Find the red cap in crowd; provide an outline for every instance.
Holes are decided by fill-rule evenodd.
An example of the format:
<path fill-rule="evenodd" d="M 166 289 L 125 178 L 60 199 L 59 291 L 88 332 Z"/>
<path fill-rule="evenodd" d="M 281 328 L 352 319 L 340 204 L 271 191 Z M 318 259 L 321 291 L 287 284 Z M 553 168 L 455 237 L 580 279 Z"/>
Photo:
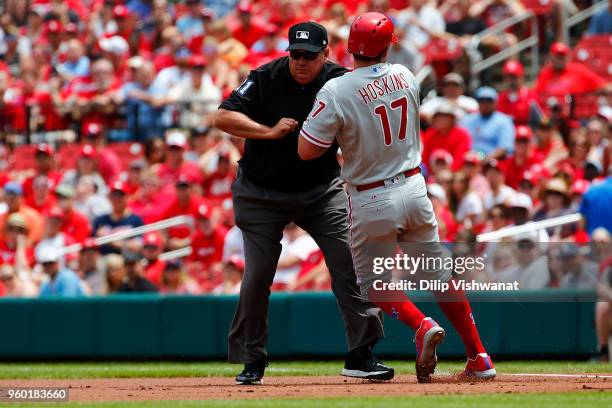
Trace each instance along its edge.
<path fill-rule="evenodd" d="M 503 167 L 501 162 L 497 160 L 493 159 L 491 160 L 490 160 L 486 163 L 484 168 L 485 172 L 490 169 L 495 169 L 498 171 L 503 172 Z"/>
<path fill-rule="evenodd" d="M 518 140 L 522 140 L 531 141 L 533 136 L 532 130 L 528 126 L 520 125 L 516 127 L 516 134 L 515 139 Z"/>
<path fill-rule="evenodd" d="M 207 60 L 203 55 L 196 54 L 189 56 L 188 64 L 192 67 L 200 68 L 204 68 L 208 65 L 208 61 Z"/>
<path fill-rule="evenodd" d="M 204 204 L 201 204 L 198 208 L 198 219 L 202 220 L 203 219 L 209 219 L 210 215 L 210 211 L 208 206 Z"/>
<path fill-rule="evenodd" d="M 116 5 L 113 9 L 113 14 L 115 18 L 125 18 L 129 16 L 129 10 L 126 6 L 119 4 L 120 5 Z"/>
<path fill-rule="evenodd" d="M 550 53 L 554 55 L 563 56 L 564 56 L 568 55 L 570 50 L 569 49 L 567 45 L 561 42 L 556 42 L 551 45 L 550 49 Z"/>
<path fill-rule="evenodd" d="M 60 33 L 63 31 L 63 27 L 61 23 L 56 20 L 52 20 L 48 22 L 47 26 L 47 30 L 49 33 L 53 33 L 55 34 Z"/>
<path fill-rule="evenodd" d="M 47 215 L 48 218 L 54 218 L 63 219 L 65 216 L 65 214 L 61 207 L 55 206 L 53 206 L 48 210 Z"/>
<path fill-rule="evenodd" d="M 110 187 L 110 192 L 120 192 L 124 194 L 128 194 L 128 189 L 125 183 L 121 181 L 117 181 L 113 182 Z"/>
<path fill-rule="evenodd" d="M 38 144 L 36 151 L 37 154 L 43 154 L 48 156 L 52 156 L 54 153 L 54 148 L 50 145 L 46 143 L 40 143 L 42 144 Z"/>
<path fill-rule="evenodd" d="M 252 6 L 251 2 L 246 0 L 243 0 L 238 3 L 237 10 L 241 13 L 251 13 L 252 11 Z"/>
<path fill-rule="evenodd" d="M 518 61 L 514 60 L 509 60 L 504 64 L 503 68 L 503 72 L 505 75 L 509 75 L 519 77 L 523 77 L 524 73 L 524 68 L 522 64 Z"/>
<path fill-rule="evenodd" d="M 162 240 L 158 233 L 153 232 L 149 232 L 144 235 L 143 240 L 143 246 L 150 246 L 158 248 L 162 248 Z"/>
<path fill-rule="evenodd" d="M 228 265 L 233 265 L 242 272 L 244 270 L 245 264 L 244 260 L 240 257 L 236 255 L 232 255 L 227 262 Z"/>
<path fill-rule="evenodd" d="M 86 127 L 85 131 L 86 135 L 99 136 L 102 132 L 102 128 L 101 124 L 94 122 L 90 122 Z"/>
<path fill-rule="evenodd" d="M 91 145 L 88 144 L 83 146 L 82 147 L 80 151 L 80 156 L 82 157 L 89 158 L 93 158 L 96 156 L 96 152 L 95 148 Z"/>
<path fill-rule="evenodd" d="M 447 151 L 443 149 L 436 149 L 431 153 L 430 160 L 430 165 L 433 165 L 435 162 L 439 161 L 443 161 L 445 164 L 450 165 L 453 163 L 453 159 L 451 154 Z"/>
<path fill-rule="evenodd" d="M 469 151 L 465 153 L 464 158 L 464 163 L 467 163 L 477 165 L 481 163 L 483 159 L 483 155 L 481 153 L 474 151 Z"/>
<path fill-rule="evenodd" d="M 182 173 L 180 174 L 179 174 L 176 180 L 176 185 L 190 185 L 193 181 L 192 177 L 188 174 L 186 173 Z"/>
<path fill-rule="evenodd" d="M 79 28 L 78 27 L 76 24 L 71 22 L 72 23 L 68 23 L 65 28 L 65 31 L 70 34 L 76 34 L 79 32 Z"/>

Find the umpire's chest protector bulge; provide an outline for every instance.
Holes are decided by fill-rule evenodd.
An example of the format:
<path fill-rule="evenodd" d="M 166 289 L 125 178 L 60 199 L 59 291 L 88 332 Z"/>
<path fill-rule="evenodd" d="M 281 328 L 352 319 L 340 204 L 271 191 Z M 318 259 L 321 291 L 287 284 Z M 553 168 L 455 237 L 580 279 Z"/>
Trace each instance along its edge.
<path fill-rule="evenodd" d="M 348 70 L 331 62 L 326 62 L 321 73 L 313 83 L 304 86 L 296 82 L 290 74 L 288 57 L 282 57 L 251 71 L 247 79 L 221 104 L 220 108 L 240 112 L 259 123 L 272 127 L 283 117 L 293 118 L 300 123 L 300 127 L 306 119 L 314 103 L 316 95 L 323 85 L 330 79 L 343 75 Z M 339 176 L 339 167 L 336 159 L 337 145 L 332 146 L 325 154 L 316 160 L 302 161 L 297 154 L 299 128 L 279 140 L 262 140 L 246 139 L 244 157 L 240 160 L 240 166 L 245 175 L 255 183 L 278 191 L 291 192 L 305 191 L 330 181 Z"/>

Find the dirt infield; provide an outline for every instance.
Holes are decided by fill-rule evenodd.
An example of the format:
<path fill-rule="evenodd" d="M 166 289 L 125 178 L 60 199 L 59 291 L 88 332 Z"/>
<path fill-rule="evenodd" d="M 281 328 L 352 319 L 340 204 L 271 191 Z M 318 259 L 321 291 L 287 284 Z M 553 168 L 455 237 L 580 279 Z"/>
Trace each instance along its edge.
<path fill-rule="evenodd" d="M 581 376 L 545 375 L 510 375 L 499 375 L 494 381 L 468 381 L 448 375 L 436 376 L 433 382 L 428 384 L 418 384 L 414 375 L 400 375 L 390 382 L 376 383 L 344 378 L 339 376 L 277 377 L 266 377 L 264 386 L 233 386 L 233 378 L 222 377 L 202 378 L 155 378 L 48 380 L 0 380 L 0 387 L 70 387 L 70 401 L 74 401 L 167 400 L 233 399 L 292 397 L 297 398 L 328 397 L 391 396 L 441 394 L 523 393 L 535 393 L 581 391 L 590 392 L 612 392 L 612 375 L 587 375 Z"/>

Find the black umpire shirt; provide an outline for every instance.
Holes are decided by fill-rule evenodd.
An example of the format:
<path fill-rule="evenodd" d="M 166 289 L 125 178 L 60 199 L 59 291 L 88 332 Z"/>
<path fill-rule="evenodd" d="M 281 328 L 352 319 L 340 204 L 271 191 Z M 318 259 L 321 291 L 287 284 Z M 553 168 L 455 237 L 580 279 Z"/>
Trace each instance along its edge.
<path fill-rule="evenodd" d="M 342 75 L 348 70 L 332 62 L 326 62 L 321 73 L 312 84 L 302 85 L 295 81 L 289 72 L 289 57 L 282 57 L 251 71 L 248 78 L 221 104 L 220 108 L 243 113 L 251 119 L 261 124 L 272 127 L 283 117 L 292 118 L 300 122 L 296 130 L 277 140 L 265 140 L 247 139 L 243 157 L 239 162 L 240 168 L 249 179 L 261 186 L 284 192 L 303 192 L 330 181 L 339 176 L 340 170 L 336 157 L 338 147 L 336 143 L 316 160 L 302 161 L 298 156 L 297 147 L 300 128 L 310 112 L 318 92 L 328 80 Z"/>

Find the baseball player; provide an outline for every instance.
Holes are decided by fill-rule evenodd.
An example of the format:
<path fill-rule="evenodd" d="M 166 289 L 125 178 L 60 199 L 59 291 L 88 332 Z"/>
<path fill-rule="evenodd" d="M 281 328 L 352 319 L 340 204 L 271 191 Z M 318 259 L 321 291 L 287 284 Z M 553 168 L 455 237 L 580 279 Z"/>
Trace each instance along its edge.
<path fill-rule="evenodd" d="M 347 184 L 351 249 L 362 296 L 367 297 L 388 314 L 410 326 L 416 331 L 415 339 L 417 352 L 416 371 L 419 382 L 428 382 L 437 362 L 436 347 L 444 340 L 445 332 L 432 318 L 426 316 L 411 302 L 403 291 L 377 290 L 373 284 L 375 280 L 391 281 L 391 271 L 375 274 L 373 267 L 375 258 L 382 256 L 394 258 L 399 244 L 405 252 L 436 257 L 442 256 L 434 210 L 426 192 L 426 185 L 419 168 L 421 145 L 419 134 L 419 86 L 412 73 L 405 66 L 386 63 L 389 46 L 396 41 L 393 24 L 387 16 L 373 11 L 357 17 L 351 27 L 348 42 L 348 50 L 354 57 L 354 70 L 325 84 L 319 92 L 311 112 L 300 133 L 298 153 L 302 159 L 309 160 L 320 156 L 337 141 L 343 153 L 344 161 L 342 176 Z M 465 345 L 469 360 L 463 374 L 480 378 L 494 378 L 496 371 L 482 344 L 472 316 L 471 308 L 463 292 L 450 286 L 448 291 L 433 291 L 441 308 L 459 333 Z M 451 279 L 451 271 L 446 269 L 418 270 L 419 278 L 446 282 Z"/>

